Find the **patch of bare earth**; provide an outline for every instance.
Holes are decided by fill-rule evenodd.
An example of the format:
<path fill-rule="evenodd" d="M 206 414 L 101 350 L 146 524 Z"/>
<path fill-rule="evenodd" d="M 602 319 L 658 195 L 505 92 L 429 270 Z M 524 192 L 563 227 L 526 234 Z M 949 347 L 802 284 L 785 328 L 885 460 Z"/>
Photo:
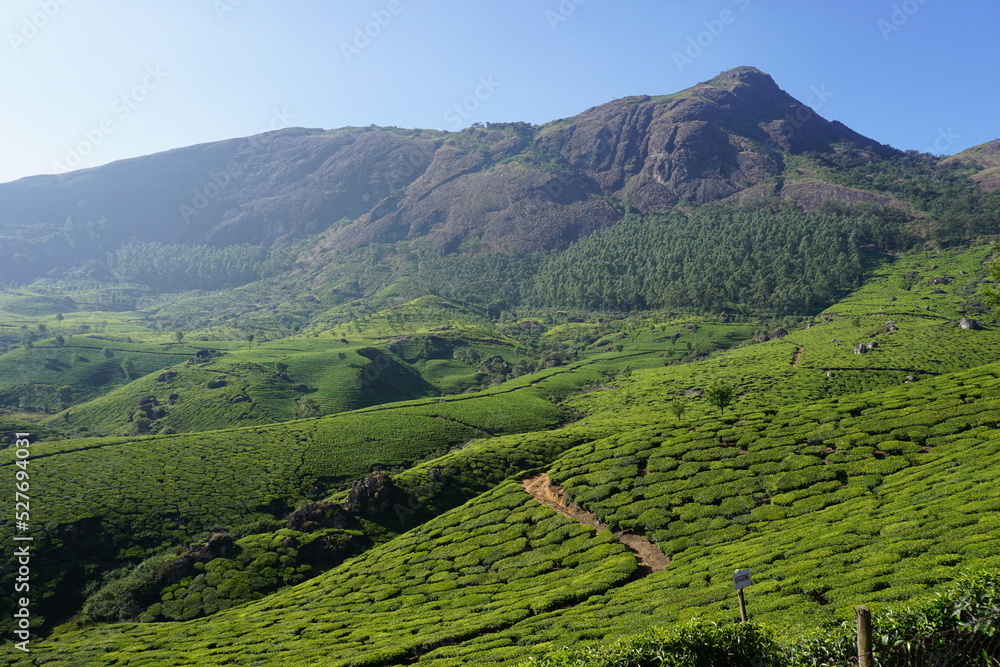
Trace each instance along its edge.
<path fill-rule="evenodd" d="M 578 507 L 560 486 L 552 484 L 546 472 L 524 480 L 519 483 L 526 492 L 542 504 L 562 514 L 599 530 L 609 529 L 608 525 L 599 520 L 597 516 Z M 612 532 L 636 557 L 640 566 L 648 572 L 656 572 L 665 569 L 671 561 L 658 547 L 643 536 L 619 530 Z"/>

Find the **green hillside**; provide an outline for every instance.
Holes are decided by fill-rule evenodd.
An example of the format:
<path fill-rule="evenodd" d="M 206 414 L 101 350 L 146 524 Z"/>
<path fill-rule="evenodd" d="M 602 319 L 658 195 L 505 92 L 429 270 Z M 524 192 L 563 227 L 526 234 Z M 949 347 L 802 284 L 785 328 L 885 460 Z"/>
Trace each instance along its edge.
<path fill-rule="evenodd" d="M 93 336 L 78 336 L 45 339 L 37 342 L 29 349 L 22 347 L 0 357 L 0 405 L 13 406 L 26 410 L 43 411 L 58 410 L 61 403 L 76 404 L 95 398 L 138 377 L 164 369 L 192 358 L 197 350 L 169 344 L 133 343 Z M 70 387 L 63 396 L 59 394 L 58 389 L 64 386 Z"/>
<path fill-rule="evenodd" d="M 187 619 L 161 623 L 67 625 L 35 647 L 44 664 L 212 665 L 229 663 L 298 665 L 511 664 L 570 646 L 586 653 L 657 624 L 732 622 L 736 614 L 730 574 L 735 567 L 751 567 L 756 584 L 748 591 L 751 612 L 782 647 L 795 647 L 803 636 L 851 617 L 855 604 L 869 604 L 877 614 L 924 602 L 971 570 L 1000 569 L 999 493 L 992 482 L 1000 470 L 1000 334 L 978 298 L 988 246 L 908 254 L 876 270 L 866 285 L 810 319 L 756 324 L 647 314 L 608 322 L 569 322 L 550 315 L 523 319 L 510 332 L 576 349 L 578 358 L 506 381 L 483 393 L 411 401 L 264 426 L 168 436 L 69 440 L 33 445 L 33 485 L 47 500 L 35 514 L 45 609 L 73 608 L 94 611 L 99 603 L 144 620 Z M 317 377 L 338 344 L 356 356 L 364 347 L 323 338 L 279 341 L 234 350 L 203 365 L 235 377 L 256 362 L 259 383 L 285 358 L 289 379 Z M 475 328 L 457 321 L 436 332 L 418 330 L 384 350 L 408 373 L 426 373 L 437 349 L 475 345 Z M 354 513 L 342 527 L 294 524 L 294 515 L 338 517 L 349 502 L 348 484 L 376 469 L 393 470 L 387 505 Z M 142 574 L 185 557 L 198 562 L 178 580 Z M 483 328 L 478 342 L 518 351 L 519 340 Z M 231 554 L 206 554 L 216 532 L 237 537 Z M 177 368 L 176 387 L 203 371 L 196 359 Z M 714 387 L 732 387 L 732 400 L 716 406 L 708 401 Z M 972 313 L 979 328 L 962 329 L 957 320 Z M 340 555 L 315 560 L 317 544 Z M 383 335 L 377 316 L 361 326 Z M 141 606 L 126 613 L 123 599 Z M 123 560 L 133 568 L 111 573 Z M 83 479 L 89 494 L 75 492 Z"/>
<path fill-rule="evenodd" d="M 653 616 L 660 622 L 700 619 L 732 620 L 735 610 L 727 574 L 735 564 L 757 572 L 752 601 L 754 616 L 783 626 L 789 634 L 823 621 L 846 617 L 853 604 L 885 605 L 920 598 L 970 565 L 984 567 L 1000 565 L 1000 536 L 992 516 L 1000 501 L 992 489 L 1000 448 L 993 434 L 996 424 L 1000 368 L 991 365 L 887 391 L 785 408 L 759 417 L 740 411 L 725 420 L 705 416 L 674 424 L 635 425 L 626 433 L 577 446 L 555 460 L 549 474 L 580 503 L 612 523 L 653 537 L 672 560 L 667 570 L 636 578 L 635 561 L 608 532 L 595 533 L 541 506 L 509 482 L 312 581 L 243 608 L 215 615 L 192 636 L 185 624 L 124 626 L 53 637 L 48 655 L 90 659 L 130 656 L 134 664 L 221 664 L 235 653 L 245 657 L 258 651 L 238 638 L 267 630 L 273 639 L 258 659 L 308 665 L 324 654 L 328 664 L 388 664 L 415 655 L 425 664 L 498 664 L 554 648 L 637 631 Z"/>

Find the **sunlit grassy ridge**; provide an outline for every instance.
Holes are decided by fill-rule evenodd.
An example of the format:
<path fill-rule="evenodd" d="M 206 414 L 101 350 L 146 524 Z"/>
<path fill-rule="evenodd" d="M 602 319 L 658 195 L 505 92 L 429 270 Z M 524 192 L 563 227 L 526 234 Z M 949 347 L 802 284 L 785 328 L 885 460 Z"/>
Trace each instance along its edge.
<path fill-rule="evenodd" d="M 314 415 L 337 413 L 381 403 L 423 397 L 437 392 L 418 376 L 397 366 L 391 382 L 382 369 L 375 381 L 362 386 L 361 373 L 371 361 L 356 352 L 365 345 L 351 345 L 327 340 L 283 340 L 248 348 L 244 346 L 233 349 L 224 356 L 162 368 L 87 403 L 71 407 L 69 419 L 64 413 L 50 418 L 50 422 L 70 421 L 74 426 L 103 434 L 128 434 L 133 427 L 136 406 L 147 396 L 156 399 L 155 430 L 167 428 L 172 432 L 205 431 L 239 425 L 269 424 L 304 416 L 298 411 L 300 402 L 307 398 L 314 402 Z M 190 360 L 200 348 L 193 343 L 186 356 Z M 275 363 L 284 364 L 285 370 L 277 373 Z"/>

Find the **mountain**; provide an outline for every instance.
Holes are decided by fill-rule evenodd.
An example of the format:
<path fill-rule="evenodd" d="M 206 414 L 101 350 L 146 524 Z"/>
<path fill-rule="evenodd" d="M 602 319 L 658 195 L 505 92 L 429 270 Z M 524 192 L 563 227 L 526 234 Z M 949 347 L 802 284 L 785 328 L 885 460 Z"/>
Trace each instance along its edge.
<path fill-rule="evenodd" d="M 829 122 L 778 87 L 769 75 L 751 67 L 738 67 L 675 95 L 629 97 L 598 106 L 572 118 L 547 124 L 540 129 L 538 142 L 581 169 L 605 191 L 629 200 L 641 211 L 668 207 L 682 200 L 701 203 L 723 199 L 783 174 L 786 156 L 810 152 L 832 152 L 838 144 L 853 144 L 854 149 L 871 155 L 888 155 L 895 152 L 837 122 Z"/>
<path fill-rule="evenodd" d="M 872 605 L 878 655 L 935 653 L 945 635 L 955 664 L 974 664 L 999 622 L 1000 335 L 995 247 L 1000 191 L 989 189 L 999 147 L 996 141 L 949 158 L 890 149 L 819 116 L 758 71 L 744 66 L 671 96 L 622 98 L 546 125 L 488 124 L 453 133 L 392 128 L 293 129 L 173 151 L 58 177 L 36 177 L 0 187 L 0 278 L 17 282 L 0 287 L 0 431 L 18 436 L 0 445 L 0 492 L 24 500 L 0 525 L 0 540 L 21 545 L 0 564 L 0 587 L 25 595 L 0 597 L 0 628 L 20 645 L 0 654 L 1 665 L 369 665 L 654 664 L 841 664 L 855 641 L 846 634 L 856 605 Z M 752 570 L 751 622 L 738 625 L 730 572 Z"/>
<path fill-rule="evenodd" d="M 484 251 L 560 250 L 580 238 L 620 220 L 625 204 L 644 212 L 667 209 L 680 202 L 702 203 L 745 196 L 800 196 L 808 209 L 827 199 L 892 203 L 888 197 L 833 185 L 798 174 L 786 184 L 789 157 L 806 153 L 850 152 L 864 158 L 895 155 L 895 151 L 823 117 L 779 88 L 769 75 L 750 67 L 738 67 L 677 94 L 623 98 L 538 127 L 523 123 L 498 123 L 456 132 L 351 126 L 334 130 L 290 128 L 251 137 L 192 146 L 57 176 L 35 176 L 0 185 L 0 254 L 13 276 L 34 277 L 81 257 L 100 260 L 124 241 L 222 245 L 244 243 L 272 246 L 328 229 L 321 247 L 335 250 L 427 237 L 439 251 L 452 252 L 466 244 Z"/>

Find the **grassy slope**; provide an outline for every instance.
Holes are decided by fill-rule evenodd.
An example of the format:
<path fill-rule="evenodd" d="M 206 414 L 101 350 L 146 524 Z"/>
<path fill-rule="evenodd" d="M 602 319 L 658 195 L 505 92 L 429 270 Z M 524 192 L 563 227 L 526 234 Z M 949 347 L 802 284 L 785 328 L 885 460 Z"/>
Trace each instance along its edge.
<path fill-rule="evenodd" d="M 187 360 L 193 356 L 195 349 L 186 349 L 179 346 L 120 342 L 85 336 L 65 337 L 65 345 L 59 346 L 52 338 L 37 342 L 33 350 L 18 349 L 0 357 L 0 401 L 16 405 L 23 395 L 30 407 L 58 407 L 55 389 L 66 384 L 72 388 L 71 403 L 78 403 L 94 398 L 129 382 L 122 367 L 126 359 L 133 364 L 136 375 L 145 375 Z M 24 385 L 35 386 L 35 392 L 25 392 Z M 104 357 L 104 350 L 109 350 L 112 356 Z"/>
<path fill-rule="evenodd" d="M 207 431 L 241 424 L 260 425 L 295 419 L 296 401 L 309 397 L 317 403 L 319 414 L 332 414 L 375 404 L 428 396 L 430 388 L 415 375 L 402 372 L 395 382 L 363 387 L 359 383 L 359 375 L 370 361 L 356 353 L 363 345 L 345 345 L 330 339 L 318 340 L 284 340 L 258 345 L 249 350 L 245 345 L 207 363 L 182 364 L 161 369 L 71 410 L 72 423 L 97 433 L 128 434 L 131 427 L 131 413 L 141 398 L 152 395 L 167 414 L 158 420 L 155 428 L 169 427 L 178 432 Z M 274 362 L 286 363 L 288 367 L 284 377 L 276 376 Z M 177 373 L 168 379 L 160 380 L 164 370 Z M 55 415 L 48 422 L 64 421 L 66 415 Z M 221 380 L 226 383 L 222 386 L 208 386 Z M 170 394 L 177 395 L 170 406 Z"/>
<path fill-rule="evenodd" d="M 888 603 L 921 595 L 954 576 L 963 563 L 996 564 L 1000 555 L 1000 532 L 993 517 L 1000 495 L 990 482 L 1000 465 L 1000 442 L 993 436 L 1000 393 L 1000 365 L 961 371 L 982 362 L 1000 342 L 996 330 L 960 331 L 953 322 L 963 286 L 953 283 L 927 298 L 932 310 L 906 315 L 904 291 L 891 270 L 871 289 L 897 298 L 882 311 L 859 296 L 831 309 L 832 320 L 769 343 L 736 350 L 695 365 L 642 369 L 576 401 L 592 413 L 551 446 L 543 435 L 512 436 L 479 443 L 422 465 L 446 471 L 438 489 L 421 486 L 419 468 L 398 478 L 436 498 L 473 493 L 507 471 L 555 459 L 548 471 L 582 505 L 609 521 L 654 537 L 675 561 L 666 571 L 631 581 L 625 558 L 611 552 L 585 587 L 560 568 L 573 567 L 532 542 L 533 531 L 557 516 L 528 502 L 516 486 L 505 484 L 388 544 L 399 566 L 387 569 L 382 551 L 370 552 L 306 584 L 193 625 L 109 626 L 52 639 L 52 655 L 128 655 L 142 664 L 222 664 L 232 655 L 259 655 L 254 664 L 307 664 L 321 652 L 331 664 L 346 664 L 362 655 L 367 664 L 384 664 L 418 654 L 425 664 L 500 663 L 571 643 L 630 633 L 648 623 L 651 613 L 664 622 L 692 617 L 731 618 L 734 612 L 727 572 L 736 566 L 752 566 L 759 583 L 750 592 L 753 613 L 777 622 L 801 624 L 840 616 L 852 603 Z M 744 396 L 723 418 L 694 397 L 680 419 L 665 414 L 666 403 L 685 389 L 700 388 L 718 376 L 737 384 Z M 876 337 L 885 343 L 866 355 L 852 355 L 849 344 Z M 507 558 L 539 576 L 527 579 L 493 565 Z M 269 636 L 268 645 L 253 649 L 239 638 L 256 630 Z M 372 616 L 358 611 L 381 597 L 383 614 Z M 897 320 L 898 333 L 878 332 L 884 317 Z M 345 606 L 341 600 L 353 591 L 371 601 Z M 522 586 L 532 591 L 531 602 L 518 602 Z M 455 548 L 477 554 L 462 561 Z M 833 382 L 845 374 L 856 382 Z M 903 385 L 908 374 L 920 381 Z"/>
<path fill-rule="evenodd" d="M 453 359 L 420 359 L 420 341 L 429 334 L 475 348 L 484 358 L 499 354 L 512 363 L 526 354 L 522 345 L 491 328 L 467 324 L 477 316 L 443 299 L 425 298 L 393 310 L 391 324 L 384 312 L 316 338 L 295 337 L 249 345 L 231 341 L 193 341 L 182 344 L 148 345 L 106 342 L 85 337 L 69 338 L 64 348 L 39 344 L 30 355 L 21 349 L 0 358 L 0 370 L 7 358 L 8 381 L 0 384 L 0 394 L 8 384 L 11 392 L 32 377 L 53 392 L 58 383 L 70 382 L 74 388 L 74 404 L 68 417 L 64 412 L 45 420 L 48 425 L 71 424 L 76 429 L 102 435 L 127 435 L 132 431 L 132 416 L 141 398 L 153 396 L 166 414 L 155 421 L 152 430 L 168 429 L 178 433 L 281 422 L 297 417 L 297 402 L 307 398 L 316 403 L 318 414 L 331 414 L 385 403 L 428 397 L 440 392 L 457 393 L 484 380 L 476 369 Z M 386 347 L 386 341 L 410 337 L 393 345 L 392 367 L 365 374 L 372 361 L 358 354 L 358 350 L 371 346 Z M 113 346 L 116 356 L 109 360 L 97 356 L 98 365 L 71 361 L 74 355 L 99 346 Z M 187 362 L 202 347 L 228 353 L 204 363 Z M 134 360 L 139 378 L 127 383 L 120 365 L 126 356 Z M 447 311 L 454 322 L 446 331 L 432 331 L 433 318 Z M 276 361 L 289 366 L 283 377 L 275 374 Z M 225 386 L 209 387 L 210 381 L 225 380 Z M 174 376 L 161 380 L 162 372 L 170 370 Z M 54 397 L 45 404 L 56 405 Z"/>

